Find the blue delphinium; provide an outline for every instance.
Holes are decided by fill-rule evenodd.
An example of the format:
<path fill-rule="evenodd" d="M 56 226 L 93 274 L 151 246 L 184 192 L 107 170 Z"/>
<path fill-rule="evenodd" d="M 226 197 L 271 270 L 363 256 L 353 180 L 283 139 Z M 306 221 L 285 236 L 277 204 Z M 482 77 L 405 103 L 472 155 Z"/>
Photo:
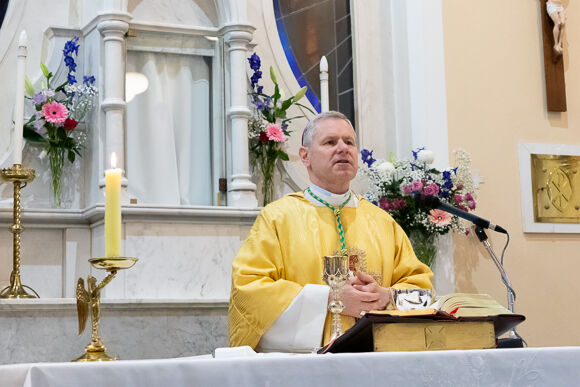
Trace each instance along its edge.
<path fill-rule="evenodd" d="M 262 77 L 262 71 L 260 71 L 261 65 L 261 60 L 259 56 L 254 52 L 248 60 L 250 67 L 254 72 L 250 79 L 251 81 L 251 85 L 252 89 L 256 90 L 257 93 L 261 94 L 263 87 L 257 84 Z M 257 85 L 257 90 L 256 88 Z"/>
<path fill-rule="evenodd" d="M 94 84 L 95 80 L 95 77 L 93 76 L 83 76 L 83 84 L 87 85 L 85 86 L 90 86 Z"/>
<path fill-rule="evenodd" d="M 376 159 L 372 157 L 372 155 L 374 151 L 370 151 L 366 149 L 362 149 L 360 153 L 361 153 L 361 155 L 363 163 L 367 164 L 369 168 L 376 162 Z"/>
<path fill-rule="evenodd" d="M 75 55 L 78 55 L 78 50 L 80 46 L 78 43 L 79 37 L 74 37 L 74 38 L 66 42 L 63 51 L 64 56 L 68 56 L 73 54 L 71 53 L 75 53 Z"/>
<path fill-rule="evenodd" d="M 77 82 L 75 75 L 77 65 L 74 59 L 73 54 L 78 56 L 78 50 L 80 45 L 78 43 L 79 37 L 74 37 L 74 38 L 66 42 L 63 50 L 64 60 L 65 65 L 69 68 L 67 77 L 67 81 L 71 86 Z"/>

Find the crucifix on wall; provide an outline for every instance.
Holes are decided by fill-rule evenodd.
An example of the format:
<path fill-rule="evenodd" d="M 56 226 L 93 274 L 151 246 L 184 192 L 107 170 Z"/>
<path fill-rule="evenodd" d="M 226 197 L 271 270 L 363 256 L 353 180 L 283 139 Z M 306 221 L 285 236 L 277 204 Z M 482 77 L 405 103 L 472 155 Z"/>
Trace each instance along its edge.
<path fill-rule="evenodd" d="M 562 112 L 567 111 L 565 81 L 563 59 L 563 47 L 562 42 L 566 20 L 564 4 L 562 0 L 540 0 L 541 13 L 544 60 L 546 90 L 547 110 L 554 112 Z"/>

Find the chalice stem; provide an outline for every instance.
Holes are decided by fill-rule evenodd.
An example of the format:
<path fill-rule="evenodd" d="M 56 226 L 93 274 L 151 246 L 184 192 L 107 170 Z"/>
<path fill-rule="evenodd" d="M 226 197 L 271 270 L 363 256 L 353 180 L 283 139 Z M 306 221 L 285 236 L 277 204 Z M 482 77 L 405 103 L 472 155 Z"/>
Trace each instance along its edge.
<path fill-rule="evenodd" d="M 333 310 L 332 334 L 332 340 L 342 335 L 341 321 L 340 316 L 341 311 L 342 313 L 343 308 L 341 308 L 342 304 L 340 301 L 340 288 L 332 288 L 333 299 L 338 310 Z"/>

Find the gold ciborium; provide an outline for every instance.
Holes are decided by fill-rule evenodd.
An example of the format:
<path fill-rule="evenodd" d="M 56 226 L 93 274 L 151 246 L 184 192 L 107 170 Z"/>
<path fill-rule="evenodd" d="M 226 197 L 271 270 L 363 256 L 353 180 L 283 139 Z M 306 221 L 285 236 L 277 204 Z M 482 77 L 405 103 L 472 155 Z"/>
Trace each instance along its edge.
<path fill-rule="evenodd" d="M 334 255 L 332 256 L 324 256 L 323 267 L 323 280 L 331 289 L 332 295 L 332 299 L 328 305 L 328 309 L 333 315 L 331 341 L 342 335 L 342 331 L 340 319 L 340 314 L 344 309 L 344 305 L 340 299 L 340 290 L 347 280 L 349 275 L 349 257 L 346 255 Z"/>
<path fill-rule="evenodd" d="M 85 354 L 74 360 L 79 362 L 119 360 L 118 358 L 107 355 L 99 333 L 100 315 L 100 292 L 115 276 L 118 270 L 131 268 L 137 261 L 137 258 L 125 257 L 111 257 L 107 258 L 93 258 L 88 260 L 94 268 L 107 270 L 109 273 L 98 285 L 96 277 L 88 276 L 87 281 L 88 289 L 85 289 L 83 278 L 79 278 L 77 282 L 76 293 L 79 328 L 79 335 L 84 331 L 90 309 L 91 323 L 91 341 L 85 348 Z"/>
<path fill-rule="evenodd" d="M 13 223 L 9 231 L 13 233 L 13 269 L 10 278 L 10 285 L 0 292 L 0 298 L 39 298 L 38 294 L 31 288 L 21 283 L 20 270 L 21 248 L 21 239 L 20 235 L 24 229 L 21 223 L 21 195 L 19 191 L 35 178 L 35 170 L 23 167 L 21 164 L 15 164 L 10 168 L 5 168 L 0 171 L 1 177 L 8 182 L 12 182 L 14 187 L 13 196 Z M 24 288 L 29 288 L 35 295 L 28 294 Z"/>

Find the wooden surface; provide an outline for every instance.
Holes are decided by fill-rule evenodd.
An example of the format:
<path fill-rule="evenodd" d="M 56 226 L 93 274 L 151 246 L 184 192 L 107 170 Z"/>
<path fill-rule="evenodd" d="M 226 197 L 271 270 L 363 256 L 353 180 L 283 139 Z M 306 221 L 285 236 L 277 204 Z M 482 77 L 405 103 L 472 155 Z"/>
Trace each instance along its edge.
<path fill-rule="evenodd" d="M 542 24 L 542 33 L 544 60 L 546 91 L 547 110 L 551 112 L 563 112 L 567 110 L 566 97 L 565 81 L 563 59 L 562 55 L 556 56 L 553 49 L 554 44 L 553 31 L 554 23 L 546 11 L 546 6 L 547 0 L 539 0 L 541 8 L 540 13 Z"/>

